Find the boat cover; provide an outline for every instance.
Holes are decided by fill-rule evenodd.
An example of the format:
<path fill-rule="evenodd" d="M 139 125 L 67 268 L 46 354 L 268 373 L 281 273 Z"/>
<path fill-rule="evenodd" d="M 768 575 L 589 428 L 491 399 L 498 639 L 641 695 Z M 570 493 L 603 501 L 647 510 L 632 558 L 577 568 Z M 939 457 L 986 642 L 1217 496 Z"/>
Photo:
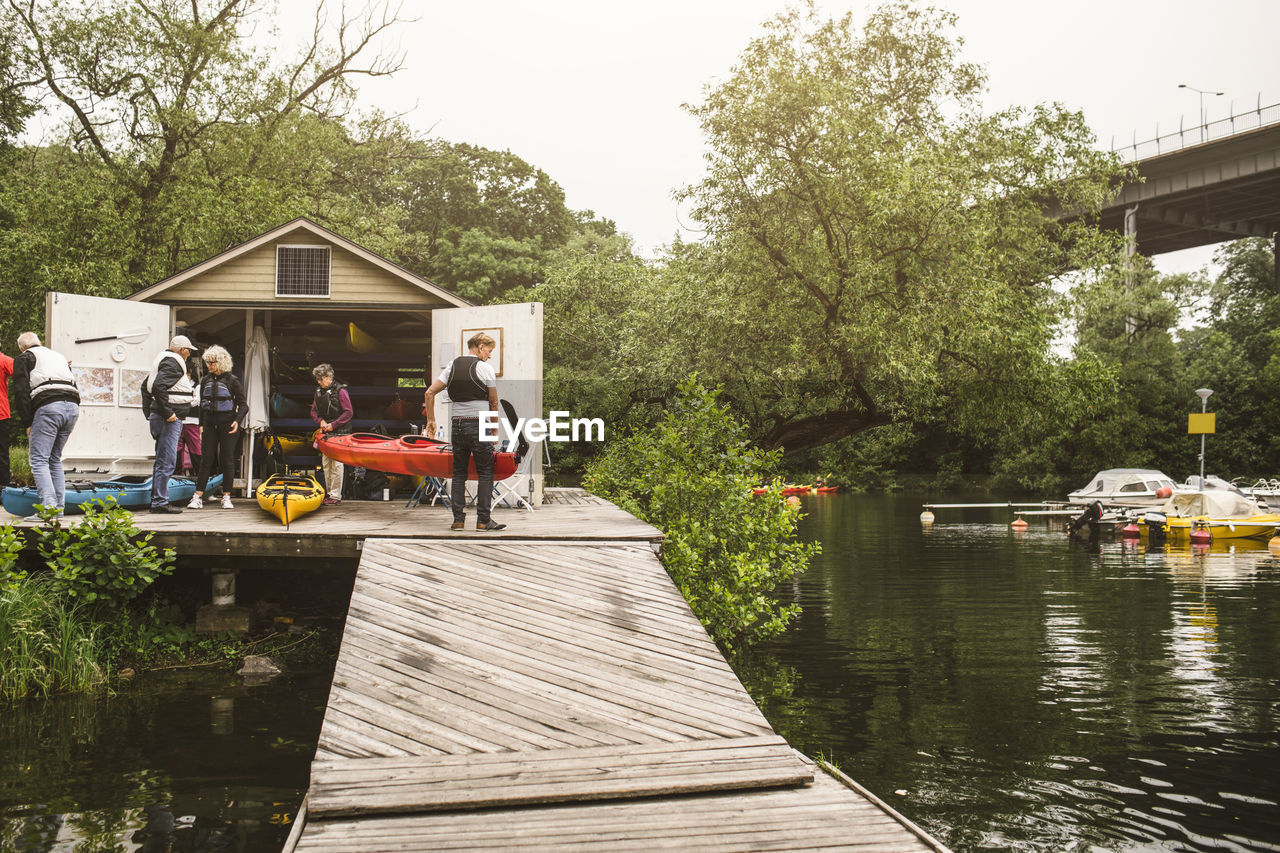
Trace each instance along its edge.
<path fill-rule="evenodd" d="M 1205 491 L 1176 493 L 1165 502 L 1161 510 L 1166 516 L 1185 518 L 1205 517 L 1217 520 L 1244 519 L 1263 515 L 1267 512 L 1259 506 L 1257 502 L 1236 492 L 1220 489 L 1211 489 Z"/>
<path fill-rule="evenodd" d="M 1088 497 L 1095 493 L 1099 495 L 1116 495 L 1121 493 L 1124 486 L 1142 484 L 1142 488 L 1132 491 L 1156 491 L 1145 487 L 1147 483 L 1157 483 L 1157 487 L 1174 487 L 1174 481 L 1161 471 L 1152 469 L 1117 468 L 1100 471 L 1085 487 L 1071 494 L 1083 497 Z"/>

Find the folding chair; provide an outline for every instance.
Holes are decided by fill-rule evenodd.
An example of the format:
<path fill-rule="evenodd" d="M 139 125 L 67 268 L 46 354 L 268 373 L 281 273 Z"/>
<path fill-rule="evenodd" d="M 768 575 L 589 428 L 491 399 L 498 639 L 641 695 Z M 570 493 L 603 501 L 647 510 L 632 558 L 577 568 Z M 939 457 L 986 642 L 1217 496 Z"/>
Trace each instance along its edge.
<path fill-rule="evenodd" d="M 429 505 L 433 505 L 438 498 L 446 508 L 450 508 L 449 489 L 449 482 L 444 478 L 423 476 L 417 487 L 406 504 L 406 508 L 412 508 L 417 506 L 425 499 L 429 497 L 430 501 Z"/>

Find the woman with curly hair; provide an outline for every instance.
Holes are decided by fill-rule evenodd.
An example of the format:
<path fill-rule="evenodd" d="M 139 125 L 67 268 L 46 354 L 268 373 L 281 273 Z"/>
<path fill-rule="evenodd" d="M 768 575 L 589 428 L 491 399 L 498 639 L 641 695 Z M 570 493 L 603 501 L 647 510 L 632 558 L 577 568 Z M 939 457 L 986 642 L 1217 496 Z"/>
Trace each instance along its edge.
<path fill-rule="evenodd" d="M 230 354 L 224 347 L 214 345 L 208 348 L 202 357 L 208 372 L 200 384 L 200 418 L 203 452 L 195 493 L 188 505 L 189 510 L 203 508 L 202 498 L 213 469 L 215 456 L 219 460 L 223 476 L 222 509 L 233 509 L 230 493 L 234 479 L 234 469 L 241 422 L 248 412 L 245 394 L 240 380 L 231 373 L 232 361 Z"/>

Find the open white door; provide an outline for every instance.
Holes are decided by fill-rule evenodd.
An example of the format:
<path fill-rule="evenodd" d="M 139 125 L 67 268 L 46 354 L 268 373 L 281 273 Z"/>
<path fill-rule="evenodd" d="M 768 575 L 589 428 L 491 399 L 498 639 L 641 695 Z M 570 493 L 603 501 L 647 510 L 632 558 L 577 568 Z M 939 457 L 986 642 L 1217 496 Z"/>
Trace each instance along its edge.
<path fill-rule="evenodd" d="M 46 294 L 46 332 L 43 343 L 69 359 L 81 393 L 81 415 L 64 451 L 65 466 L 81 471 L 100 469 L 116 474 L 151 472 L 154 444 L 141 410 L 140 383 L 145 378 L 156 355 L 168 346 L 170 335 L 170 307 L 165 305 L 52 292 Z"/>
<path fill-rule="evenodd" d="M 544 417 L 542 392 L 543 370 L 543 307 L 541 303 L 520 303 L 514 304 L 432 310 L 431 371 L 432 380 L 456 357 L 467 353 L 466 340 L 478 332 L 485 332 L 496 340 L 497 345 L 489 362 L 497 374 L 499 396 L 513 405 L 518 415 L 523 418 Z M 542 447 L 532 444 L 518 470 L 516 491 L 536 506 L 541 504 L 543 489 Z M 447 393 L 437 396 L 436 423 L 449 429 L 449 408 Z"/>

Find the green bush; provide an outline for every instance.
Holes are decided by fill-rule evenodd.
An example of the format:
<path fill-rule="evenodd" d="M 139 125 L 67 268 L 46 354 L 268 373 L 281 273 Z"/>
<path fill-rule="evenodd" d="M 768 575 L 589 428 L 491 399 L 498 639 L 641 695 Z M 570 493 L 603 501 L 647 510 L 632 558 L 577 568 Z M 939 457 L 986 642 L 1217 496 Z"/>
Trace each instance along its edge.
<path fill-rule="evenodd" d="M 94 605 L 117 606 L 133 599 L 157 579 L 172 572 L 174 565 L 174 550 L 160 550 L 150 543 L 154 534 L 141 535 L 130 512 L 109 501 L 92 501 L 86 506 L 84 519 L 75 525 L 64 525 L 52 520 L 38 530 L 37 548 L 51 571 L 56 585 L 75 601 Z"/>
<path fill-rule="evenodd" d="M 742 424 L 717 402 L 718 391 L 706 391 L 695 378 L 684 381 L 660 423 L 613 443 L 588 466 L 584 486 L 662 530 L 666 536 L 661 560 L 700 621 L 727 654 L 781 633 L 800 610 L 798 605 L 779 605 L 773 594 L 778 585 L 805 570 L 819 546 L 799 543 L 795 536 L 800 512 L 784 502 L 776 490 L 754 497 L 751 489 L 775 473 L 780 456 L 749 446 Z"/>
<path fill-rule="evenodd" d="M 0 587 L 0 698 L 13 699 L 56 692 L 88 689 L 103 679 L 103 650 L 95 623 L 84 613 L 82 605 L 76 601 L 48 575 L 11 580 Z"/>
<path fill-rule="evenodd" d="M 24 537 L 18 528 L 14 527 L 10 522 L 0 526 L 0 590 L 6 587 L 11 583 L 25 578 L 26 574 L 19 560 L 19 555 L 24 546 Z"/>

